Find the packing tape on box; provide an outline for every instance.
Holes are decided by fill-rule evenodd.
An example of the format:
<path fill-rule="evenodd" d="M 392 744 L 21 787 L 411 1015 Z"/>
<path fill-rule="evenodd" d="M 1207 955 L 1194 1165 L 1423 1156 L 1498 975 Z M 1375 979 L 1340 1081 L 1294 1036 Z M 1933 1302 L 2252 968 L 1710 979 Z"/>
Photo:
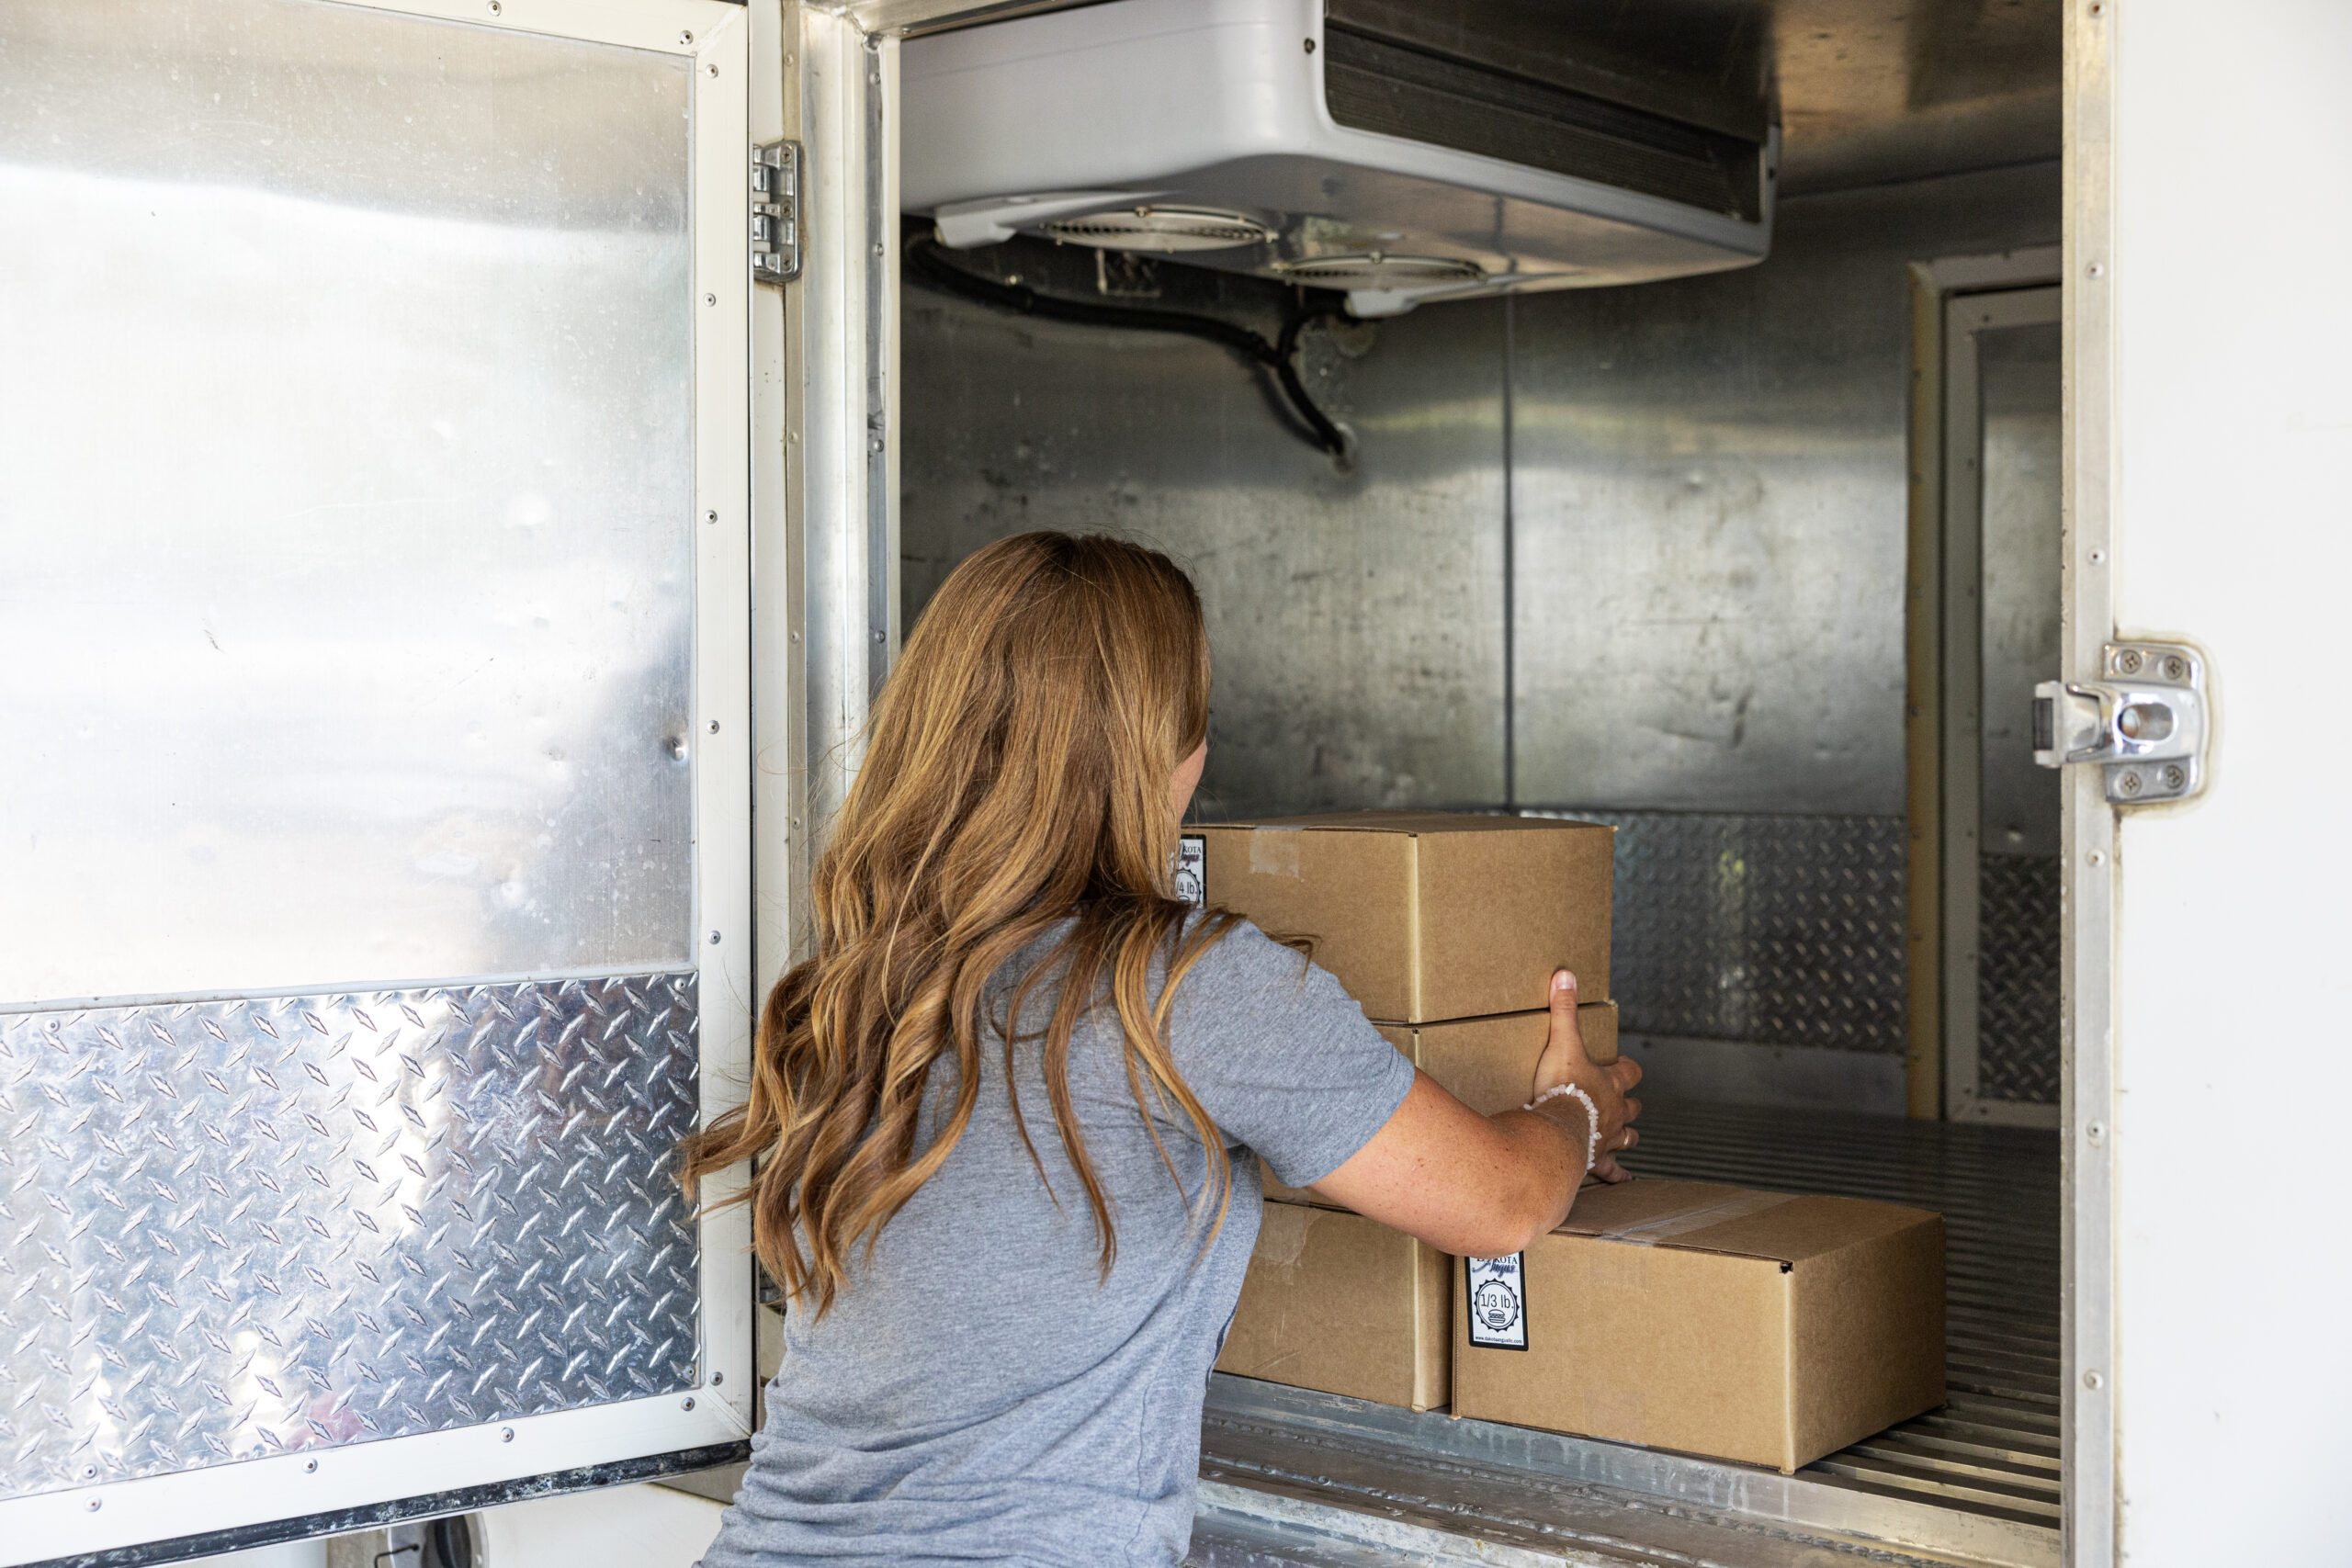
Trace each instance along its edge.
<path fill-rule="evenodd" d="M 1274 829 L 1260 828 L 1249 832 L 1250 870 L 1252 874 L 1273 875 L 1295 878 L 1300 877 L 1300 830 L 1295 829 Z"/>
<path fill-rule="evenodd" d="M 1317 1214 L 1315 1209 L 1271 1201 L 1264 1205 L 1255 1252 L 1257 1257 L 1270 1265 L 1285 1269 L 1295 1267 L 1304 1252 L 1307 1233 Z"/>
<path fill-rule="evenodd" d="M 1717 1202 L 1690 1211 L 1645 1222 L 1638 1222 L 1589 1234 L 1596 1239 L 1620 1241 L 1646 1246 L 1776 1208 L 1795 1200 L 1795 1195 L 1744 1190 Z"/>

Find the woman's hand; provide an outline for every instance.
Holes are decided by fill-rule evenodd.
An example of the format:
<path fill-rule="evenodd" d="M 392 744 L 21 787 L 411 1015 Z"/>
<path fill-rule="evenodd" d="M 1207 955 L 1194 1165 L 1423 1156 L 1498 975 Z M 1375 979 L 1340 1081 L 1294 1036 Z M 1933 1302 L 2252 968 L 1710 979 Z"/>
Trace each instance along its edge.
<path fill-rule="evenodd" d="M 1640 1134 L 1631 1125 L 1640 1113 L 1641 1102 L 1627 1096 L 1644 1076 L 1638 1063 L 1623 1058 L 1607 1066 L 1595 1065 L 1586 1054 L 1577 1020 L 1578 996 L 1575 976 L 1564 968 L 1555 973 L 1549 995 L 1550 1028 L 1546 1047 L 1538 1061 L 1531 1093 L 1532 1100 L 1559 1085 L 1573 1085 L 1588 1095 L 1600 1121 L 1599 1140 L 1590 1173 L 1608 1182 L 1629 1180 L 1631 1175 L 1617 1165 L 1613 1155 L 1636 1146 Z M 1581 1128 L 1585 1109 L 1573 1096 L 1560 1095 L 1543 1104 L 1542 1111 L 1562 1111 Z"/>

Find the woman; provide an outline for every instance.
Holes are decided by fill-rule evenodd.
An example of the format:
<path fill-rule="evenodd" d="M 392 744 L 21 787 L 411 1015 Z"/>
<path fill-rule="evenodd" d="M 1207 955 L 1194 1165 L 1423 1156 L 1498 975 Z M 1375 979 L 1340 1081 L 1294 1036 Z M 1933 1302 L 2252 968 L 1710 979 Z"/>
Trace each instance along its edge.
<path fill-rule="evenodd" d="M 1387 1046 L 1329 976 L 1231 915 L 1193 911 L 1170 890 L 1179 829 L 1204 764 L 1210 666 L 1197 594 L 1168 558 L 1115 539 L 1035 533 L 989 545 L 958 567 L 928 607 L 876 706 L 865 760 L 814 874 L 816 954 L 780 981 L 763 1010 L 749 1102 L 689 1145 L 689 1181 L 754 1156 L 755 1247 L 788 1297 L 785 1355 L 743 1487 L 705 1562 L 708 1568 L 808 1563 L 1174 1564 L 1189 1543 L 1205 1380 L 1234 1308 L 1261 1218 L 1260 1156 L 1278 1176 L 1456 1254 L 1508 1254 L 1562 1221 L 1587 1170 L 1622 1180 L 1610 1154 L 1633 1145 L 1636 1066 L 1590 1065 L 1577 1036 L 1573 977 L 1555 976 L 1552 1034 L 1522 1111 L 1480 1117 Z"/>

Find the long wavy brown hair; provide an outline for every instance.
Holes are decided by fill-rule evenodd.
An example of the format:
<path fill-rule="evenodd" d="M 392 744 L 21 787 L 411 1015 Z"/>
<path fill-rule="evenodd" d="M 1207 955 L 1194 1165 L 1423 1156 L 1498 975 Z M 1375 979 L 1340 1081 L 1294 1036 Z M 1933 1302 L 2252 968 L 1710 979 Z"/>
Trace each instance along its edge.
<path fill-rule="evenodd" d="M 929 604 L 874 707 L 865 761 L 813 873 L 814 953 L 775 986 L 759 1020 L 748 1101 L 685 1142 L 687 1187 L 749 1157 L 760 1162 L 747 1190 L 758 1255 L 792 1301 L 822 1316 L 844 1284 L 851 1249 L 872 1241 L 947 1158 L 968 1124 L 984 1082 L 983 1040 L 996 1036 L 1006 1092 L 1033 1164 L 1052 1190 L 1022 1111 L 1015 1055 L 1024 1002 L 1042 981 L 1058 988 L 1042 1039 L 1042 1083 L 1061 1143 L 1091 1211 L 1105 1277 L 1116 1258 L 1115 1227 L 1071 1099 L 1068 1066 L 1075 1026 L 1107 996 L 1125 1037 L 1125 1069 L 1138 1111 L 1180 1192 L 1183 1185 L 1153 1118 L 1181 1109 L 1207 1155 L 1206 1183 L 1186 1202 L 1221 1226 L 1231 1187 L 1222 1137 L 1175 1067 L 1166 1033 L 1171 995 L 1186 972 L 1237 919 L 1220 913 L 1192 924 L 1170 884 L 1178 832 L 1170 780 L 1207 733 L 1210 668 L 1200 600 L 1185 574 L 1164 555 L 1115 538 L 1035 532 L 992 543 L 960 564 Z M 1002 1018 L 983 1018 L 985 989 L 1012 957 L 1067 920 L 1070 929 L 1013 984 Z M 953 1100 L 940 1134 L 918 1149 L 918 1115 L 936 1076 L 951 1078 Z M 1156 958 L 1166 978 L 1151 994 Z"/>

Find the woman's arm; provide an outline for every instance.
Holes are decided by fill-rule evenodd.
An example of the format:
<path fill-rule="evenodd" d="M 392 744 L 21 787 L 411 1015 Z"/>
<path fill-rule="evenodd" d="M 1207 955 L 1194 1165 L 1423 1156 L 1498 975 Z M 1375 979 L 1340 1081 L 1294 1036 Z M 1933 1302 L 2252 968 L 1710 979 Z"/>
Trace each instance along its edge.
<path fill-rule="evenodd" d="M 1473 1111 L 1427 1076 L 1419 1074 L 1400 1108 L 1363 1148 L 1314 1187 L 1335 1202 L 1453 1253 L 1488 1258 L 1516 1252 L 1565 1220 L 1586 1172 L 1589 1119 L 1584 1105 L 1573 1095 L 1556 1095 L 1532 1111 L 1513 1109 L 1490 1117 Z M 1600 1135 L 1592 1172 L 1610 1181 L 1626 1179 L 1611 1156 L 1639 1142 L 1630 1123 L 1639 1113 L 1639 1102 L 1625 1096 L 1641 1079 L 1641 1067 L 1630 1060 L 1597 1066 L 1586 1055 L 1577 1028 L 1575 978 L 1565 971 L 1555 975 L 1550 996 L 1551 1032 L 1531 1087 L 1531 1100 L 1555 1085 L 1573 1084 L 1588 1095 L 1600 1115 Z"/>

